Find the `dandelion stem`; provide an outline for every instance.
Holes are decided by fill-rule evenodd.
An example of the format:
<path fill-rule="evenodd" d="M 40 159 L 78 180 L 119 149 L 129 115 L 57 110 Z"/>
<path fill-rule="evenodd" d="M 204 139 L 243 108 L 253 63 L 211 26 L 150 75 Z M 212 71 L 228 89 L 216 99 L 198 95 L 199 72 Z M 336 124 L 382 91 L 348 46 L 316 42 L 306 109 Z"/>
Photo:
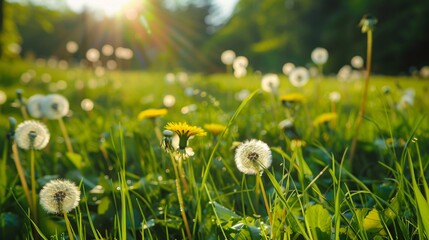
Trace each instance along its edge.
<path fill-rule="evenodd" d="M 189 188 L 185 177 L 186 176 L 184 171 L 183 170 L 183 161 L 182 157 L 179 157 L 179 163 L 178 167 L 180 178 L 182 182 L 184 190 L 184 192 L 188 192 Z"/>
<path fill-rule="evenodd" d="M 20 109 L 21 112 L 24 120 L 27 120 L 29 118 L 27 113 L 26 108 L 24 104 L 21 104 Z"/>
<path fill-rule="evenodd" d="M 71 228 L 71 224 L 68 218 L 68 217 L 67 213 L 64 212 L 63 214 L 66 225 L 67 230 L 69 237 L 70 240 L 71 240 L 75 239 L 73 237 L 72 229 Z"/>
<path fill-rule="evenodd" d="M 350 152 L 350 156 L 348 160 L 349 165 L 351 168 L 352 164 L 353 158 L 355 154 L 359 132 L 360 126 L 363 120 L 363 117 L 365 113 L 366 104 L 367 98 L 368 88 L 370 76 L 371 67 L 372 51 L 372 30 L 368 30 L 367 33 L 367 55 L 366 70 L 366 74 L 364 86 L 362 99 L 360 107 L 360 109 L 356 126 L 355 133 L 353 138 Z"/>
<path fill-rule="evenodd" d="M 24 174 L 21 163 L 20 162 L 17 146 L 15 142 L 13 142 L 12 145 L 12 151 L 13 157 L 18 174 L 24 191 L 26 197 L 31 210 L 31 213 L 33 213 L 32 204 L 32 200 L 31 200 L 29 188 L 26 180 Z"/>
<path fill-rule="evenodd" d="M 30 162 L 31 180 L 31 195 L 32 199 L 31 204 L 32 207 L 31 208 L 35 222 L 37 223 L 37 201 L 36 186 L 35 167 L 35 162 L 34 149 L 30 149 Z"/>
<path fill-rule="evenodd" d="M 64 122 L 62 118 L 60 118 L 58 119 L 60 127 L 60 128 L 62 132 L 66 145 L 68 152 L 73 153 L 74 153 L 70 140 L 69 136 L 68 135 L 67 130 L 65 126 Z"/>
<path fill-rule="evenodd" d="M 180 210 L 187 235 L 189 240 L 193 239 L 192 238 L 192 235 L 190 230 L 185 211 L 183 198 L 180 185 L 179 179 L 176 178 L 176 184 L 177 192 L 179 203 Z"/>
<path fill-rule="evenodd" d="M 268 202 L 264 186 L 260 174 L 256 174 L 257 178 L 258 183 L 259 182 L 263 198 L 265 205 L 265 206 L 269 220 L 271 226 L 273 226 L 272 218 L 271 213 Z"/>

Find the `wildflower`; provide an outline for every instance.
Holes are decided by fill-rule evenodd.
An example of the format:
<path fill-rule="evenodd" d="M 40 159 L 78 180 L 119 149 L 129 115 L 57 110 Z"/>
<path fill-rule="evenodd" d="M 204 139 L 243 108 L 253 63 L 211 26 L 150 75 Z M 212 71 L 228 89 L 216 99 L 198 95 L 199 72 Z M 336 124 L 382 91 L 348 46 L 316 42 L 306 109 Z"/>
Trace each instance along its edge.
<path fill-rule="evenodd" d="M 320 125 L 324 123 L 330 122 L 336 120 L 338 116 L 337 113 L 331 112 L 327 113 L 324 113 L 315 118 L 313 122 L 313 125 L 316 126 Z"/>
<path fill-rule="evenodd" d="M 373 31 L 375 26 L 375 25 L 378 21 L 375 17 L 368 15 L 364 15 L 360 22 L 359 21 L 359 25 L 361 28 L 361 32 L 364 33 L 368 32 L 369 31 Z"/>
<path fill-rule="evenodd" d="M 41 118 L 43 115 L 42 110 L 41 112 L 42 105 L 44 98 L 44 96 L 40 94 L 38 94 L 31 96 L 27 101 L 26 106 L 28 114 L 34 118 Z"/>
<path fill-rule="evenodd" d="M 154 119 L 158 117 L 161 117 L 167 114 L 167 109 L 163 108 L 159 109 L 148 109 L 140 112 L 138 116 L 139 121 L 140 120 L 147 119 Z"/>
<path fill-rule="evenodd" d="M 177 134 L 179 138 L 179 142 L 178 149 L 180 151 L 184 151 L 187 145 L 187 142 L 190 137 L 195 136 L 204 136 L 207 134 L 204 130 L 199 127 L 188 125 L 187 123 L 183 122 L 176 123 L 174 122 L 169 122 L 165 128 L 167 130 L 169 130 Z"/>
<path fill-rule="evenodd" d="M 73 182 L 66 180 L 56 179 L 58 180 L 52 180 L 45 185 L 40 192 L 40 203 L 43 208 L 49 213 L 56 214 L 68 213 L 69 212 L 78 206 L 80 199 L 80 192 L 77 186 Z"/>
<path fill-rule="evenodd" d="M 247 75 L 247 71 L 245 67 L 238 67 L 234 68 L 234 77 L 239 78 L 241 78 Z"/>
<path fill-rule="evenodd" d="M 359 69 L 361 69 L 363 66 L 364 62 L 362 57 L 360 56 L 354 56 L 351 60 L 351 64 L 354 68 Z"/>
<path fill-rule="evenodd" d="M 41 104 L 41 109 L 43 116 L 47 117 L 49 119 L 59 119 L 65 116 L 69 111 L 69 103 L 67 99 L 61 95 L 57 94 L 50 94 L 46 96 L 45 96 L 42 103 Z"/>
<path fill-rule="evenodd" d="M 292 85 L 296 87 L 302 87 L 306 85 L 308 83 L 310 75 L 309 71 L 306 68 L 302 67 L 296 67 L 289 75 L 289 80 Z"/>
<path fill-rule="evenodd" d="M 307 145 L 306 144 L 305 140 L 299 139 L 292 139 L 290 144 L 291 150 L 295 150 L 303 147 Z"/>
<path fill-rule="evenodd" d="M 246 68 L 248 66 L 248 62 L 249 63 L 247 58 L 243 56 L 239 56 L 235 58 L 233 62 L 233 68 L 235 69 Z"/>
<path fill-rule="evenodd" d="M 224 51 L 221 55 L 221 60 L 223 64 L 227 65 L 231 65 L 233 63 L 236 56 L 235 52 L 231 50 L 228 50 Z"/>
<path fill-rule="evenodd" d="M 238 170 L 246 174 L 250 174 L 254 175 L 258 174 L 262 174 L 263 170 L 270 167 L 272 162 L 272 155 L 269 146 L 265 143 L 259 140 L 252 139 L 244 142 L 239 145 L 236 150 L 235 156 L 235 160 Z"/>
<path fill-rule="evenodd" d="M 339 101 L 341 98 L 341 94 L 339 92 L 335 91 L 331 92 L 329 94 L 329 99 L 330 101 L 335 103 L 339 102 Z"/>
<path fill-rule="evenodd" d="M 27 150 L 32 149 L 39 150 L 44 148 L 48 144 L 50 137 L 49 131 L 45 125 L 37 121 L 33 120 L 27 120 L 18 125 L 15 131 L 14 138 L 17 145 L 21 148 Z"/>
<path fill-rule="evenodd" d="M 209 124 L 205 124 L 204 127 L 206 129 L 214 135 L 217 135 L 223 132 L 226 128 L 226 126 L 221 124 L 211 123 Z"/>
<path fill-rule="evenodd" d="M 94 102 L 91 100 L 86 98 L 81 101 L 81 106 L 82 110 L 87 111 L 85 112 L 89 112 L 93 110 L 94 106 Z"/>
<path fill-rule="evenodd" d="M 294 64 L 289 62 L 290 63 L 285 63 L 282 68 L 282 72 L 287 76 L 289 76 L 289 75 L 295 67 L 295 65 Z"/>
<path fill-rule="evenodd" d="M 263 76 L 261 82 L 261 89 L 267 92 L 277 92 L 278 86 L 279 88 L 279 82 L 280 84 L 279 77 L 276 75 L 278 74 L 267 74 Z"/>
<path fill-rule="evenodd" d="M 328 51 L 324 48 L 318 47 L 313 50 L 311 54 L 311 58 L 314 63 L 318 65 L 322 65 L 326 63 L 328 59 Z"/>
<path fill-rule="evenodd" d="M 351 66 L 347 65 L 343 65 L 345 66 L 341 67 L 337 74 L 337 76 L 338 80 L 343 81 L 343 82 L 348 80 L 350 77 L 352 73 L 352 69 Z"/>
<path fill-rule="evenodd" d="M 289 105 L 292 105 L 296 103 L 301 103 L 305 101 L 305 96 L 299 93 L 289 93 L 291 94 L 282 95 L 280 98 L 281 101 L 283 105 L 289 107 Z"/>

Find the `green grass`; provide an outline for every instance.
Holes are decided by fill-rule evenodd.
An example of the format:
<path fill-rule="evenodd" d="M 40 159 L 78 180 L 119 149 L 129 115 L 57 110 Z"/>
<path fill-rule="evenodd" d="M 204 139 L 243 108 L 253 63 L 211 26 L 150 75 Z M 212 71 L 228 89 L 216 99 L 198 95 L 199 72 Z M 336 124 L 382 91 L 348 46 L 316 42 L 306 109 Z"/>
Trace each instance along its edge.
<path fill-rule="evenodd" d="M 0 135 L 6 136 L 9 131 L 9 117 L 14 117 L 19 124 L 24 120 L 18 107 L 13 107 L 16 98 L 15 91 L 22 88 L 25 99 L 35 94 L 49 94 L 49 85 L 64 79 L 68 88 L 57 91 L 69 100 L 72 114 L 63 119 L 76 154 L 68 153 L 58 121 L 39 119 L 50 129 L 51 139 L 46 149 L 34 153 L 38 194 L 43 185 L 51 179 L 62 178 L 71 180 L 80 186 L 82 194 L 79 206 L 68 215 L 76 239 L 181 239 L 187 237 L 180 209 L 173 166 L 169 155 L 162 150 L 154 126 L 162 129 L 169 122 L 183 122 L 202 127 L 207 123 L 219 123 L 227 126 L 227 131 L 217 136 L 210 134 L 189 140 L 195 155 L 184 162 L 183 167 L 189 187 L 188 191 L 182 191 L 187 220 L 194 239 L 424 239 L 428 236 L 429 191 L 427 185 L 429 158 L 428 86 L 427 80 L 405 77 L 371 76 L 366 113 L 360 132 L 356 155 L 352 167 L 346 164 L 361 96 L 362 81 L 340 83 L 333 77 L 322 78 L 317 96 L 312 81 L 302 89 L 295 88 L 282 75 L 278 97 L 259 90 L 261 76 L 253 75 L 240 79 L 224 74 L 209 75 L 189 74 L 189 82 L 168 84 L 164 81 L 165 73 L 135 71 L 129 72 L 110 72 L 99 78 L 89 71 L 80 69 L 57 70 L 21 62 L 8 63 L 0 62 L 0 89 L 8 94 L 8 101 L 0 107 Z M 28 204 L 12 158 L 10 142 L 4 137 L 0 141 L 0 239 L 11 239 L 10 232 L 16 233 L 15 239 L 34 239 L 38 233 L 48 239 L 61 239 L 68 236 L 63 216 L 49 215 L 38 205 L 38 221 L 31 220 Z M 273 156 L 273 164 L 261 177 L 264 189 L 260 188 L 255 176 L 244 175 L 237 170 L 234 160 L 234 142 L 258 138 L 270 146 Z M 294 92 L 302 93 L 307 100 L 294 110 L 296 134 L 306 143 L 301 147 L 291 147 L 294 143 L 287 133 L 277 126 L 291 112 L 279 102 L 279 96 Z M 138 120 L 137 115 L 141 110 L 163 107 L 163 97 L 167 94 L 175 95 L 176 103 L 165 116 L 156 120 L 155 124 L 149 120 Z M 339 91 L 342 97 L 336 107 L 338 116 L 335 124 L 313 125 L 313 120 L 321 114 L 332 111 L 328 95 L 332 91 Z M 400 111 L 394 107 L 407 87 L 416 90 L 414 105 Z M 19 149 L 20 160 L 29 183 L 30 177 L 30 154 Z M 94 111 L 84 112 L 79 104 L 85 97 L 95 102 Z M 36 75 L 28 84 L 20 81 L 21 74 L 32 69 Z M 245 101 L 236 100 L 236 93 L 246 88 L 251 93 Z M 272 218 L 269 220 L 261 190 L 265 190 Z M 196 110 L 183 115 L 182 107 L 196 104 Z M 45 72 L 52 76 L 51 83 L 45 83 L 40 79 Z M 389 95 L 383 93 L 382 86 L 389 86 L 391 90 Z M 79 90 L 74 87 L 82 83 L 84 87 Z M 93 88 L 95 82 L 104 83 Z"/>

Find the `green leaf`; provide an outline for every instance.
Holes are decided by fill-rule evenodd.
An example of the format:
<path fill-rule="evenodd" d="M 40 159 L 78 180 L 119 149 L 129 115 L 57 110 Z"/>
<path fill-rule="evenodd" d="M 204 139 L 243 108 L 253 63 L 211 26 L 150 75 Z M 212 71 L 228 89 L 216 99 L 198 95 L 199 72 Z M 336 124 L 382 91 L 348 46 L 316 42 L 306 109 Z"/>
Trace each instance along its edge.
<path fill-rule="evenodd" d="M 426 236 L 429 236 L 429 218 L 426 216 L 429 216 L 429 205 L 419 188 L 414 178 L 413 180 L 413 188 L 415 195 L 417 203 L 417 211 L 419 212 L 421 220 L 423 224 L 426 234 Z"/>
<path fill-rule="evenodd" d="M 228 221 L 229 220 L 232 218 L 239 218 L 241 217 L 234 212 L 220 204 L 214 201 L 210 203 L 213 204 L 214 208 L 219 219 Z"/>
<path fill-rule="evenodd" d="M 97 208 L 97 213 L 101 215 L 105 214 L 108 211 L 110 204 L 111 201 L 110 200 L 108 197 L 103 197 L 100 201 L 100 203 Z"/>
<path fill-rule="evenodd" d="M 76 167 L 76 168 L 81 169 L 83 164 L 82 163 L 82 156 L 81 156 L 78 154 L 72 152 L 68 152 L 67 151 L 66 156 Z"/>
<path fill-rule="evenodd" d="M 363 220 L 363 227 L 365 231 L 377 233 L 383 230 L 383 225 L 381 220 L 380 215 L 378 210 L 374 208 L 370 211 L 369 212 Z"/>
<path fill-rule="evenodd" d="M 318 236 L 314 239 L 329 239 L 331 234 L 332 222 L 332 217 L 326 209 L 324 209 L 322 205 L 318 204 L 317 205 L 313 205 L 307 208 L 305 212 L 305 218 L 308 225 L 311 230 L 312 230 L 313 236 Z"/>

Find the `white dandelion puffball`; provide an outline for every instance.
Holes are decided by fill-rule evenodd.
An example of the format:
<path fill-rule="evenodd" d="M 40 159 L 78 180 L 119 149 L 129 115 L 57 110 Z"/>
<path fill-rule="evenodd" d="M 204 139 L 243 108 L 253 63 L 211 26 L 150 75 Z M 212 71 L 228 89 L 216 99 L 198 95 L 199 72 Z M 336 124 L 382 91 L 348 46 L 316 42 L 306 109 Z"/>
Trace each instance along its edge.
<path fill-rule="evenodd" d="M 7 96 L 5 92 L 1 90 L 0 91 L 0 105 L 4 104 L 7 100 Z"/>
<path fill-rule="evenodd" d="M 328 59 L 329 53 L 328 55 L 328 51 L 324 48 L 318 47 L 313 50 L 311 54 L 311 58 L 314 63 L 318 65 L 322 65 L 326 63 Z"/>
<path fill-rule="evenodd" d="M 341 67 L 337 74 L 337 78 L 341 81 L 346 81 L 350 78 L 352 73 L 352 69 L 351 66 L 347 65 L 343 65 L 345 66 Z"/>
<path fill-rule="evenodd" d="M 72 182 L 67 180 L 56 179 L 58 180 L 52 180 L 45 185 L 40 192 L 40 203 L 43 208 L 49 213 L 54 214 L 59 214 L 68 213 L 79 205 L 80 197 L 80 191 L 76 185 Z"/>
<path fill-rule="evenodd" d="M 351 60 L 351 64 L 354 68 L 359 69 L 361 69 L 363 67 L 364 61 L 362 57 L 360 56 L 354 56 Z"/>
<path fill-rule="evenodd" d="M 249 94 L 250 96 L 250 91 L 247 89 L 243 89 L 239 91 L 240 92 L 235 93 L 235 99 L 239 101 L 242 101 L 248 97 Z"/>
<path fill-rule="evenodd" d="M 429 66 L 424 66 L 420 69 L 419 73 L 422 78 L 429 78 Z"/>
<path fill-rule="evenodd" d="M 335 102 L 335 103 L 339 102 L 341 98 L 341 94 L 339 92 L 335 91 L 329 93 L 329 98 L 331 102 Z"/>
<path fill-rule="evenodd" d="M 100 57 L 100 53 L 97 49 L 93 48 L 89 48 L 91 49 L 88 49 L 86 53 L 86 57 L 88 61 L 93 62 L 93 63 L 98 61 Z"/>
<path fill-rule="evenodd" d="M 27 111 L 31 117 L 35 118 L 39 118 L 43 117 L 43 114 L 41 109 L 44 99 L 44 95 L 38 94 L 32 96 L 27 100 L 26 105 L 26 107 Z"/>
<path fill-rule="evenodd" d="M 294 64 L 289 62 L 290 63 L 285 63 L 282 68 L 282 72 L 287 76 L 289 76 L 289 75 L 295 67 L 295 65 Z"/>
<path fill-rule="evenodd" d="M 58 119 L 64 117 L 69 111 L 69 103 L 67 99 L 61 95 L 57 94 L 48 94 L 44 99 L 41 105 L 42 114 L 49 119 Z"/>
<path fill-rule="evenodd" d="M 175 78 L 176 78 L 174 73 L 169 72 L 169 74 L 168 72 L 165 76 L 165 82 L 169 84 L 171 84 L 175 82 Z"/>
<path fill-rule="evenodd" d="M 28 120 L 23 122 L 18 125 L 15 131 L 14 138 L 17 146 L 25 150 L 33 149 L 38 150 L 45 148 L 49 142 L 50 136 L 49 130 L 47 128 L 44 124 L 34 120 Z"/>
<path fill-rule="evenodd" d="M 102 47 L 101 51 L 104 56 L 109 56 L 113 55 L 114 51 L 114 50 L 113 46 L 109 44 L 106 44 Z"/>
<path fill-rule="evenodd" d="M 234 77 L 237 78 L 241 78 L 246 76 L 247 75 L 247 71 L 246 68 L 242 67 L 238 68 L 235 68 L 234 71 Z"/>
<path fill-rule="evenodd" d="M 176 98 L 172 95 L 165 95 L 163 99 L 163 103 L 165 107 L 169 108 L 174 106 L 176 102 Z"/>
<path fill-rule="evenodd" d="M 236 56 L 235 52 L 231 50 L 227 50 L 223 52 L 222 52 L 221 56 L 221 60 L 223 64 L 227 65 L 231 65 L 233 63 Z"/>
<path fill-rule="evenodd" d="M 117 67 L 117 62 L 114 60 L 111 59 L 107 61 L 106 66 L 108 70 L 115 70 Z"/>
<path fill-rule="evenodd" d="M 276 92 L 279 86 L 280 82 L 279 78 L 277 74 L 269 73 L 271 74 L 265 74 L 262 78 L 261 83 L 261 89 L 267 92 Z"/>
<path fill-rule="evenodd" d="M 87 111 L 85 112 L 89 112 L 92 111 L 94 107 L 94 102 L 90 99 L 86 98 L 81 101 L 81 106 L 82 110 Z"/>
<path fill-rule="evenodd" d="M 66 50 L 70 53 L 72 54 L 77 52 L 78 48 L 79 48 L 78 44 L 74 41 L 70 41 L 66 43 Z"/>
<path fill-rule="evenodd" d="M 272 161 L 272 156 L 270 148 L 267 144 L 259 140 L 252 139 L 244 142 L 239 145 L 236 150 L 235 156 L 235 160 L 238 170 L 246 174 L 253 174 L 251 175 L 261 174 L 265 168 L 270 168 Z"/>
<path fill-rule="evenodd" d="M 233 62 L 233 67 L 234 69 L 245 68 L 248 66 L 248 62 L 249 63 L 247 58 L 243 56 L 239 56 L 235 58 Z"/>
<path fill-rule="evenodd" d="M 304 67 L 296 67 L 289 75 L 289 80 L 292 85 L 296 87 L 301 87 L 305 86 L 308 82 L 310 77 L 310 74 L 308 70 Z"/>

